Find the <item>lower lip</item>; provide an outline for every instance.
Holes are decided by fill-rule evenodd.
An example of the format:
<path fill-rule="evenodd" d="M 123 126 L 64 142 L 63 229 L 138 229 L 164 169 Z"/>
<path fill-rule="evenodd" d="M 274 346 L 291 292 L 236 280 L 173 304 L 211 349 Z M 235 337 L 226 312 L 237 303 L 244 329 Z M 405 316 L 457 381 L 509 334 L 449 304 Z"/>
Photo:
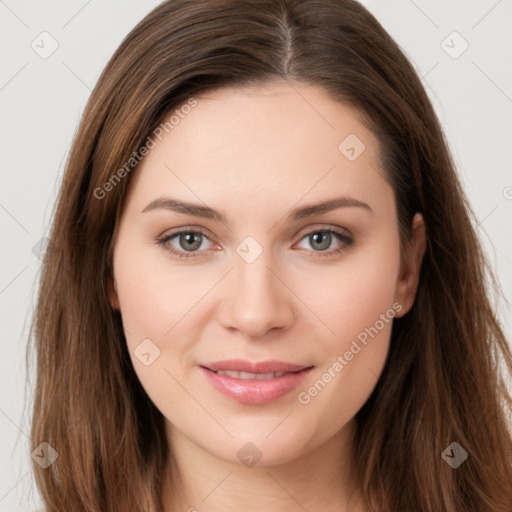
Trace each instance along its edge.
<path fill-rule="evenodd" d="M 293 373 L 287 373 L 283 376 L 266 380 L 246 380 L 230 377 L 226 375 L 220 375 L 204 367 L 200 367 L 206 377 L 215 389 L 238 402 L 249 404 L 265 404 L 276 400 L 289 393 L 300 385 L 303 381 L 308 373 L 313 369 L 312 367 Z"/>

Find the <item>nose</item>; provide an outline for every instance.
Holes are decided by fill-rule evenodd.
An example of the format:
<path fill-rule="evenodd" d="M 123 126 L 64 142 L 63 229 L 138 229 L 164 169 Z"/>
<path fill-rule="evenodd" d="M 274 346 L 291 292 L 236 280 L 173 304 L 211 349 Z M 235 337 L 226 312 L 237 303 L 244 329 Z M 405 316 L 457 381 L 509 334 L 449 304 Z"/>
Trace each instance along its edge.
<path fill-rule="evenodd" d="M 221 292 L 226 299 L 222 303 L 220 314 L 220 322 L 226 329 L 240 331 L 248 338 L 259 339 L 272 330 L 285 330 L 291 326 L 295 318 L 295 298 L 293 292 L 287 287 L 285 279 L 264 251 L 254 262 L 248 263 L 236 255 L 233 269 L 225 281 Z"/>

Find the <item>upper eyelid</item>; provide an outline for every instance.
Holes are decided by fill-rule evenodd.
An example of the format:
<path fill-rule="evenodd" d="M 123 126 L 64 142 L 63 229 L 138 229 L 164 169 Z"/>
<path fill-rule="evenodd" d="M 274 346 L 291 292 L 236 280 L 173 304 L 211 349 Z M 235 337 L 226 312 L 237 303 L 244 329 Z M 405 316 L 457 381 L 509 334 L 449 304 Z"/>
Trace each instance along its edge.
<path fill-rule="evenodd" d="M 317 232 L 325 231 L 329 231 L 337 233 L 341 232 L 346 236 L 352 236 L 352 234 L 347 228 L 328 226 L 326 227 L 317 227 L 309 228 L 302 234 L 305 236 L 312 233 Z M 300 230 L 295 234 L 302 232 L 302 230 Z"/>

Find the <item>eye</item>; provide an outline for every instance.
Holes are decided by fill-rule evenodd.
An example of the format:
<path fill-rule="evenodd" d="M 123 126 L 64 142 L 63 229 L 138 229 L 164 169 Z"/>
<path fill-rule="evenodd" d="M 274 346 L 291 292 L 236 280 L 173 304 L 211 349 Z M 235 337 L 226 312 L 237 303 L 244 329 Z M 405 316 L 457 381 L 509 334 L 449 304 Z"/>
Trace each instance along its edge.
<path fill-rule="evenodd" d="M 209 239 L 206 234 L 201 231 L 195 230 L 182 230 L 165 236 L 157 240 L 157 243 L 172 254 L 182 258 L 194 258 L 198 255 L 194 253 L 205 250 L 204 241 Z M 171 242 L 173 239 L 177 239 L 175 245 Z"/>
<path fill-rule="evenodd" d="M 307 232 L 302 238 L 300 243 L 307 241 L 313 249 L 310 253 L 310 256 L 319 257 L 327 257 L 335 255 L 345 251 L 352 246 L 354 241 L 352 237 L 346 233 L 331 228 L 327 229 L 321 229 L 317 228 Z M 336 243 L 335 248 L 328 249 Z"/>

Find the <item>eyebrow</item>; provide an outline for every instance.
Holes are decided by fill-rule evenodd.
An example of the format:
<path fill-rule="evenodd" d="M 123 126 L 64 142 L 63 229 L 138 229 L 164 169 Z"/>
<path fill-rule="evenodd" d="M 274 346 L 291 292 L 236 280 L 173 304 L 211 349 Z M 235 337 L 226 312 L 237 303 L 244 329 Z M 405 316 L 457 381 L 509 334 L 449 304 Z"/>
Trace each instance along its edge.
<path fill-rule="evenodd" d="M 210 219 L 224 223 L 227 223 L 227 217 L 222 213 L 210 207 L 169 197 L 159 197 L 148 204 L 141 213 L 145 213 L 159 209 L 170 210 L 175 212 L 203 218 Z M 290 221 L 296 221 L 301 219 L 328 212 L 339 208 L 354 207 L 363 208 L 374 214 L 373 209 L 366 203 L 350 197 L 338 197 L 322 202 L 308 205 L 294 209 L 286 215 L 286 219 Z"/>

